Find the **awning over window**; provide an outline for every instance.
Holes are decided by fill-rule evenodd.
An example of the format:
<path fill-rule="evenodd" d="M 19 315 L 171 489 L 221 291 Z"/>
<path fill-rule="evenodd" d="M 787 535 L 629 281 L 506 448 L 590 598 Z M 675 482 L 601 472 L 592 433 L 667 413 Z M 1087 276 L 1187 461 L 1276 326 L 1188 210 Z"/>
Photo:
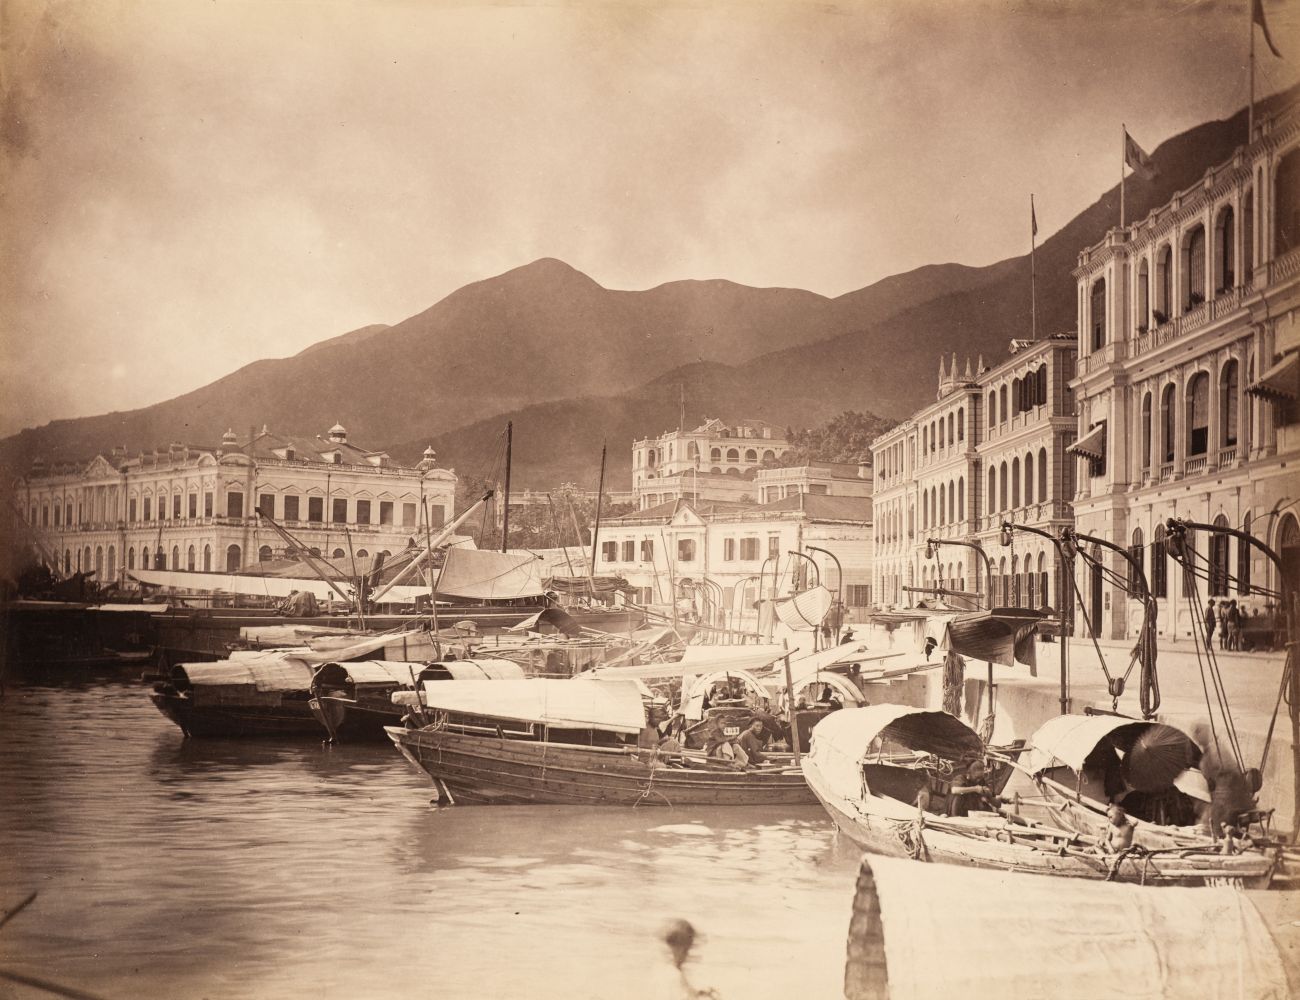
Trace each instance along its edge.
<path fill-rule="evenodd" d="M 1068 452 L 1076 453 L 1099 461 L 1105 458 L 1105 424 L 1101 423 L 1094 427 L 1083 437 L 1067 448 Z"/>
<path fill-rule="evenodd" d="M 1271 400 L 1291 400 L 1300 399 L 1300 351 L 1293 350 L 1288 352 L 1275 364 L 1262 374 L 1258 380 L 1248 386 L 1246 391 L 1260 397 Z"/>

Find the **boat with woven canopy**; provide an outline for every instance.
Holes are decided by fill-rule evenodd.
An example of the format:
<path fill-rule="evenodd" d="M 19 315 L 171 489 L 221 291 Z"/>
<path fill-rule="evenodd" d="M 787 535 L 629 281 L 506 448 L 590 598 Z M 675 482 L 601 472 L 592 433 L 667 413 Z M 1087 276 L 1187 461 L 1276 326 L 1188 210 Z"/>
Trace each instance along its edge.
<path fill-rule="evenodd" d="M 1002 796 L 1021 751 L 990 750 L 970 727 L 950 714 L 892 704 L 832 712 L 813 729 L 812 749 L 802 764 L 807 781 L 840 830 L 869 852 L 947 864 L 1156 885 L 1206 885 L 1223 878 L 1254 887 L 1268 885 L 1277 861 L 1263 852 L 1223 855 L 1207 836 L 1189 831 L 1177 844 L 1164 842 L 1142 823 L 1133 849 L 1112 853 L 1100 846 L 1106 806 L 1096 803 L 1087 806 L 1088 823 L 1072 826 L 1038 817 L 1019 800 Z M 974 775 L 982 760 L 994 765 L 976 779 Z"/>

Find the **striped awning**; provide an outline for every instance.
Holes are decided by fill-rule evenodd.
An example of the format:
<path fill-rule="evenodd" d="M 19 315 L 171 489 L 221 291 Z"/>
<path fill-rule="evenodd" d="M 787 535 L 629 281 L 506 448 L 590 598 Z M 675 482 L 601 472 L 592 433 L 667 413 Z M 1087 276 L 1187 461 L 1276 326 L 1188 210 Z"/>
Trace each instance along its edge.
<path fill-rule="evenodd" d="M 1283 355 L 1281 359 L 1261 375 L 1259 379 L 1248 386 L 1246 391 L 1262 398 L 1273 400 L 1291 400 L 1300 399 L 1300 351 L 1292 350 Z"/>
<path fill-rule="evenodd" d="M 1080 439 L 1066 449 L 1068 451 L 1098 460 L 1105 459 L 1105 424 L 1101 423 L 1094 427 Z"/>

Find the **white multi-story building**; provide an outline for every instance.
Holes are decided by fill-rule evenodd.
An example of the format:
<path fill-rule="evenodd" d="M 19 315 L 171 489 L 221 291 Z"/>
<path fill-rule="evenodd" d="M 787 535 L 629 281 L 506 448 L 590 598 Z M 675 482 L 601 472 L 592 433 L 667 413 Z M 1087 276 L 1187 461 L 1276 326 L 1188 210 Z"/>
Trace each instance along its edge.
<path fill-rule="evenodd" d="M 1210 579 L 1196 596 L 1184 592 L 1182 573 L 1165 549 L 1165 523 L 1171 516 L 1247 530 L 1276 550 L 1300 580 L 1300 524 L 1295 511 L 1300 492 L 1300 219 L 1300 107 L 1294 102 L 1258 124 L 1252 142 L 1141 220 L 1109 232 L 1101 242 L 1081 252 L 1077 269 L 1079 367 L 1073 385 L 1078 411 L 1076 520 L 1080 531 L 1128 548 L 1141 562 L 1159 604 L 1158 629 L 1162 635 L 1186 637 L 1195 625 L 1191 602 L 1233 598 L 1253 613 L 1264 603 L 1252 585 L 1278 586 L 1275 571 L 1266 559 L 1230 538 L 1204 533 L 1193 539 L 1200 563 L 1208 566 Z M 1094 570 L 1081 571 L 1080 584 L 1099 635 L 1116 638 L 1135 634 L 1141 608 Z M 1107 565 L 1125 574 L 1121 558 L 1103 552 Z"/>
<path fill-rule="evenodd" d="M 753 475 L 764 462 L 774 460 L 791 447 L 782 431 L 763 421 L 743 420 L 729 425 L 718 419 L 710 419 L 696 429 L 669 431 L 653 439 L 643 439 L 633 442 L 633 493 L 638 507 L 643 510 L 677 499 L 741 501 L 743 497 L 754 498 Z"/>
<path fill-rule="evenodd" d="M 880 606 L 913 606 L 929 587 L 978 594 L 984 604 L 1043 607 L 1059 599 L 1055 551 L 1048 539 L 1017 532 L 1010 547 L 1000 545 L 1002 521 L 1021 523 L 1055 534 L 1071 521 L 1072 480 L 1065 450 L 1075 438 L 1068 383 L 1074 372 L 1074 337 L 1057 335 L 1036 341 L 1012 340 L 1009 359 L 993 369 L 984 368 L 983 359 L 960 370 L 955 356 L 949 369 L 941 359 L 936 401 L 873 441 L 875 536 L 874 588 Z"/>
<path fill-rule="evenodd" d="M 868 497 L 872 496 L 872 466 L 865 462 L 860 464 L 817 462 L 802 466 L 757 469 L 753 483 L 758 502 L 767 503 L 802 493 L 818 495 Z"/>
<path fill-rule="evenodd" d="M 871 499 L 866 497 L 817 495 L 804 492 L 765 504 L 675 501 L 603 522 L 599 530 L 597 572 L 621 575 L 638 590 L 641 603 L 666 604 L 701 593 L 711 608 L 722 610 L 725 626 L 752 629 L 757 623 L 756 601 L 760 597 L 787 596 L 795 590 L 818 580 L 839 596 L 847 607 L 864 615 L 871 602 Z"/>
<path fill-rule="evenodd" d="M 178 445 L 129 457 L 123 447 L 84 463 L 49 467 L 39 460 L 15 485 L 15 494 L 48 566 L 62 573 L 95 572 L 101 581 L 130 586 L 129 571 L 137 568 L 233 572 L 248 564 L 280 557 L 289 546 L 276 532 L 255 516 L 255 508 L 269 514 L 314 554 L 337 558 L 397 552 L 422 533 L 425 523 L 435 528 L 453 516 L 456 475 L 436 467 L 431 449 L 414 469 L 393 463 L 386 453 L 364 450 L 348 442 L 346 429 L 336 424 L 324 438 L 285 438 L 263 431 L 241 445 L 230 431 L 216 448 Z"/>

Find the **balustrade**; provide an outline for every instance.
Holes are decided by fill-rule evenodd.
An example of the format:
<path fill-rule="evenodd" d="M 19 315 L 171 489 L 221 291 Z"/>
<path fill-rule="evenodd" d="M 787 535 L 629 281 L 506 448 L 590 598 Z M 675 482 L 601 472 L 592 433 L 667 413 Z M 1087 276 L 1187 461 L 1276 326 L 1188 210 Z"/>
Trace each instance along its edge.
<path fill-rule="evenodd" d="M 1237 451 L 1236 445 L 1220 449 L 1218 457 L 1218 465 L 1220 469 L 1226 468 L 1236 463 Z"/>
<path fill-rule="evenodd" d="M 1184 473 L 1189 476 L 1204 473 L 1207 467 L 1208 459 L 1207 455 L 1201 455 L 1197 456 L 1191 456 L 1186 459 L 1184 465 Z"/>

